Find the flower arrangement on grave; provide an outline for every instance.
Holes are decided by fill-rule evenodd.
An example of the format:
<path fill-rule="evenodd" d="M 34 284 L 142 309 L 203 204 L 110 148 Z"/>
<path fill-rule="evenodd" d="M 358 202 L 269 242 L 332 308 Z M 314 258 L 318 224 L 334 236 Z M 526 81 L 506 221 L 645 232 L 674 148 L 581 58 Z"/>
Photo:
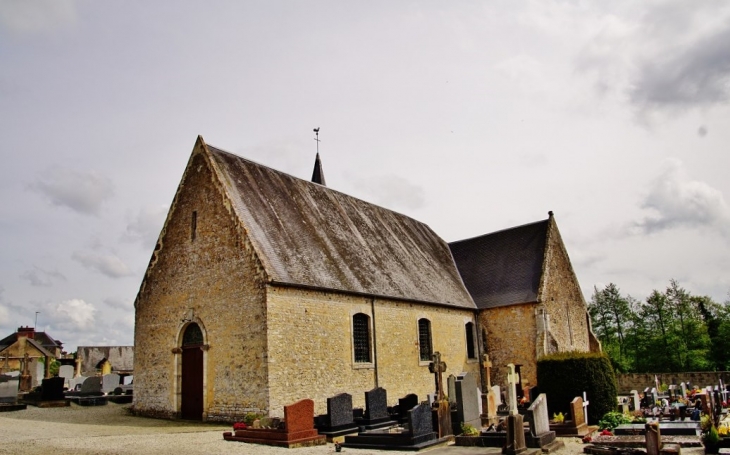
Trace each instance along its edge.
<path fill-rule="evenodd" d="M 565 419 L 564 414 L 561 412 L 557 414 L 554 413 L 553 415 L 553 419 L 552 420 L 557 423 L 563 423 Z"/>
<path fill-rule="evenodd" d="M 244 422 L 237 422 L 233 424 L 233 429 L 234 431 L 239 430 L 244 430 L 248 428 L 248 425 Z"/>
<path fill-rule="evenodd" d="M 617 427 L 622 424 L 627 424 L 632 423 L 632 418 L 628 415 L 618 412 L 612 412 L 605 413 L 597 425 L 599 425 L 599 429 L 604 430 L 612 431 Z"/>
<path fill-rule="evenodd" d="M 603 429 L 600 433 L 601 436 L 614 436 L 612 432 L 611 431 L 607 429 Z"/>
<path fill-rule="evenodd" d="M 469 424 L 461 422 L 461 427 L 462 435 L 465 436 L 477 436 L 479 435 L 479 431 L 473 426 Z"/>

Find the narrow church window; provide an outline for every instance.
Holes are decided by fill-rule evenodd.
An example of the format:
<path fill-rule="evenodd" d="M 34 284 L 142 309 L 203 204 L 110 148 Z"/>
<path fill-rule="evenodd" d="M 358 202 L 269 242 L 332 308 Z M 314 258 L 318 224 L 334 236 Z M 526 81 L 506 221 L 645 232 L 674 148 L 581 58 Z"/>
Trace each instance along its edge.
<path fill-rule="evenodd" d="M 197 220 L 197 211 L 193 211 L 192 213 L 191 226 L 191 239 L 193 242 L 196 238 Z"/>
<path fill-rule="evenodd" d="M 186 329 L 183 335 L 182 346 L 188 346 L 203 345 L 203 336 L 202 332 L 200 328 L 196 323 L 191 323 Z"/>
<path fill-rule="evenodd" d="M 484 352 L 487 353 L 489 352 L 488 342 L 487 333 L 486 329 L 482 329 L 482 343 Z"/>
<path fill-rule="evenodd" d="M 419 357 L 420 361 L 430 361 L 432 356 L 432 348 L 431 327 L 430 320 L 423 318 L 418 320 L 419 344 Z"/>
<path fill-rule="evenodd" d="M 354 356 L 356 363 L 370 363 L 371 359 L 369 321 L 369 316 L 362 313 L 358 313 L 353 316 L 353 334 Z"/>
<path fill-rule="evenodd" d="M 474 330 L 474 324 L 471 322 L 467 322 L 465 326 L 466 336 L 467 358 L 472 359 L 476 359 L 475 339 Z"/>

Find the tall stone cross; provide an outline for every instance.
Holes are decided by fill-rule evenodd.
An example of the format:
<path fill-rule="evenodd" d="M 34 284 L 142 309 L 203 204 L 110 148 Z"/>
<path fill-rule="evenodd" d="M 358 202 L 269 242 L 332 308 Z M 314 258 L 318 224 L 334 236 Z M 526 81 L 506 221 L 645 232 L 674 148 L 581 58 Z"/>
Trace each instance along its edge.
<path fill-rule="evenodd" d="M 432 353 L 432 361 L 429 365 L 429 371 L 435 375 L 436 385 L 437 400 L 441 402 L 444 398 L 442 375 L 446 370 L 447 364 L 441 361 L 441 355 L 439 351 Z"/>
<path fill-rule="evenodd" d="M 723 383 L 721 379 L 719 380 L 720 388 L 721 392 L 723 401 L 727 401 L 727 392 L 726 387 Z"/>
<path fill-rule="evenodd" d="M 520 376 L 516 374 L 515 369 L 515 365 L 511 363 L 506 366 L 510 369 L 507 375 L 508 392 L 509 394 L 510 415 L 518 415 L 517 402 L 517 397 L 516 386 Z"/>
<path fill-rule="evenodd" d="M 487 390 L 491 390 L 491 369 L 492 363 L 489 359 L 489 358 L 488 354 L 483 354 L 483 360 L 482 365 L 485 370 L 485 374 L 487 383 Z"/>
<path fill-rule="evenodd" d="M 584 418 L 587 423 L 588 421 L 588 414 L 587 410 L 589 403 L 588 399 L 587 401 L 587 396 L 585 390 L 583 393 L 583 404 Z"/>

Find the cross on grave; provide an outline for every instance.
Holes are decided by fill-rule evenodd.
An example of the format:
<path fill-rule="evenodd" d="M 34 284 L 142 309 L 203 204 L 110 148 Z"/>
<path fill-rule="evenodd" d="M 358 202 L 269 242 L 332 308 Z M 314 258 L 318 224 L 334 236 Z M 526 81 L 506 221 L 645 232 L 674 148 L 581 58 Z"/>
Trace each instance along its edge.
<path fill-rule="evenodd" d="M 435 375 L 436 388 L 437 398 L 438 401 L 442 401 L 444 398 L 442 375 L 446 370 L 447 366 L 446 363 L 441 361 L 441 355 L 438 351 L 432 354 L 432 362 L 429 363 L 429 371 Z"/>
<path fill-rule="evenodd" d="M 726 387 L 723 383 L 721 379 L 719 380 L 720 386 L 723 402 L 727 401 L 727 392 Z"/>
<path fill-rule="evenodd" d="M 586 393 L 584 390 L 583 395 L 583 402 L 584 418 L 587 423 L 588 419 L 588 413 L 587 409 L 589 404 L 589 402 L 587 399 Z"/>
<path fill-rule="evenodd" d="M 520 376 L 516 374 L 515 369 L 515 365 L 511 363 L 506 366 L 510 369 L 507 375 L 508 392 L 509 394 L 510 415 L 518 415 L 517 402 L 517 397 L 516 386 Z"/>
<path fill-rule="evenodd" d="M 486 370 L 487 390 L 491 389 L 491 369 L 492 363 L 489 359 L 489 358 L 488 354 L 483 354 L 483 360 L 482 365 L 485 370 Z"/>

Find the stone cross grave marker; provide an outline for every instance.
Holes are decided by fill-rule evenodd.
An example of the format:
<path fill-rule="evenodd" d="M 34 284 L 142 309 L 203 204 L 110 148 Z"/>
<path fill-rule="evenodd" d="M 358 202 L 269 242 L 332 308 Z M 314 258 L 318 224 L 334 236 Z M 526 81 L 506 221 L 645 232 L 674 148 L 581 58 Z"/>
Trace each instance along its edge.
<path fill-rule="evenodd" d="M 507 376 L 507 380 L 509 397 L 508 400 L 509 400 L 510 412 L 509 410 L 510 415 L 514 415 L 518 414 L 517 403 L 517 393 L 516 388 L 519 377 L 515 372 L 515 365 L 511 363 L 507 365 L 509 369 Z"/>
<path fill-rule="evenodd" d="M 586 393 L 584 390 L 583 395 L 583 404 L 584 416 L 587 424 L 588 416 L 588 408 L 589 402 L 587 399 Z"/>
<path fill-rule="evenodd" d="M 432 361 L 429 365 L 429 371 L 435 375 L 436 381 L 436 390 L 438 397 L 438 401 L 442 401 L 444 398 L 443 382 L 442 375 L 446 370 L 447 366 L 445 362 L 441 361 L 441 353 L 437 351 L 432 354 Z"/>
<path fill-rule="evenodd" d="M 468 424 L 476 428 L 481 427 L 481 419 L 479 409 L 479 402 L 480 398 L 477 392 L 476 381 L 473 375 L 469 373 L 462 373 L 457 377 L 456 384 L 457 408 L 457 415 L 460 423 Z"/>
<path fill-rule="evenodd" d="M 489 354 L 483 354 L 482 368 L 483 367 L 484 368 L 487 384 L 487 389 L 491 389 L 491 371 L 492 363 L 489 358 Z"/>

